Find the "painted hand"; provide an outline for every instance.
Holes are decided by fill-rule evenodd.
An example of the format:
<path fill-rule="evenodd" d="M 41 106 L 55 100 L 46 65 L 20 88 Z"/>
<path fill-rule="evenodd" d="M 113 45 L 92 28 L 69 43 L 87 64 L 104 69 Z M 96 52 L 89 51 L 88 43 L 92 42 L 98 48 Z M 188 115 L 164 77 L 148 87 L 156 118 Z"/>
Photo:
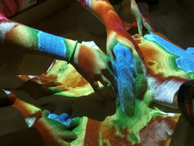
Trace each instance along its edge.
<path fill-rule="evenodd" d="M 136 51 L 136 48 L 140 48 L 137 45 L 137 44 L 131 36 L 126 30 L 121 30 L 123 31 L 111 31 L 107 33 L 107 43 L 106 50 L 108 55 L 112 61 L 115 61 L 114 47 L 119 43 L 119 44 L 128 48 L 129 50 L 133 55 L 136 54 L 137 54 L 138 57 L 138 55 Z"/>
<path fill-rule="evenodd" d="M 116 78 L 113 72 L 113 69 L 114 67 L 110 58 L 101 52 L 97 50 L 93 49 L 81 44 L 78 44 L 73 57 L 72 62 L 71 62 L 78 72 L 89 82 L 96 93 L 98 93 L 99 100 L 100 99 L 102 99 L 97 81 L 100 81 L 104 86 L 107 90 L 110 96 L 113 98 L 117 97 L 117 95 L 115 91 L 117 91 Z"/>
<path fill-rule="evenodd" d="M 36 114 L 37 119 L 33 126 L 39 131 L 43 138 L 47 146 L 67 146 L 71 145 L 66 141 L 70 141 L 76 139 L 76 134 L 66 129 L 71 128 L 77 126 L 79 122 L 78 123 L 78 119 L 74 118 L 76 119 L 71 120 L 71 122 L 67 122 L 70 124 L 62 124 L 64 123 L 64 120 L 62 120 L 63 122 L 61 122 L 60 118 L 66 118 L 67 120 L 67 117 L 63 115 L 56 119 L 56 117 L 52 119 L 48 118 L 49 114 L 49 111 L 45 110 L 37 113 Z"/>
<path fill-rule="evenodd" d="M 165 34 L 167 34 L 166 29 L 165 30 L 164 25 L 162 21 L 161 21 L 150 13 L 149 11 L 149 7 L 148 3 L 140 2 L 137 3 L 137 4 L 141 13 L 144 17 L 147 22 L 149 22 L 149 23 L 154 30 L 152 31 L 159 32 Z"/>
<path fill-rule="evenodd" d="M 113 50 L 116 58 L 115 63 L 117 67 L 118 86 L 119 99 L 121 108 L 123 112 L 124 114 L 125 112 L 128 116 L 132 116 L 134 115 L 134 111 L 136 98 L 134 93 L 135 79 L 137 77 L 136 62 L 131 53 L 127 47 L 123 46 L 118 43 L 114 48 Z"/>
<path fill-rule="evenodd" d="M 152 29 L 148 21 L 145 19 L 144 18 L 139 10 L 139 9 L 135 1 L 136 0 L 124 0 L 121 4 L 119 10 L 118 15 L 119 13 L 119 15 L 123 21 L 128 21 L 126 22 L 133 20 L 131 21 L 135 21 L 133 19 L 135 18 L 136 19 L 139 35 L 142 36 L 143 34 L 143 32 L 142 27 L 143 27 L 151 34 L 153 33 Z"/>
<path fill-rule="evenodd" d="M 152 29 L 149 23 L 147 22 L 149 21 L 146 21 L 139 10 L 139 9 L 135 1 L 136 0 L 131 0 L 131 9 L 135 17 L 137 22 L 138 30 L 140 36 L 143 36 L 143 33 L 142 26 L 144 26 L 150 34 L 154 34 L 153 33 Z"/>
<path fill-rule="evenodd" d="M 109 40 L 109 54 L 113 59 L 116 66 L 116 70 L 118 86 L 118 91 L 121 109 L 125 113 L 130 117 L 134 115 L 134 111 L 136 98 L 140 100 L 142 100 L 147 89 L 147 82 L 145 76 L 144 76 L 142 67 L 140 59 L 136 51 L 132 42 L 123 37 L 119 35 L 112 35 L 112 39 Z"/>

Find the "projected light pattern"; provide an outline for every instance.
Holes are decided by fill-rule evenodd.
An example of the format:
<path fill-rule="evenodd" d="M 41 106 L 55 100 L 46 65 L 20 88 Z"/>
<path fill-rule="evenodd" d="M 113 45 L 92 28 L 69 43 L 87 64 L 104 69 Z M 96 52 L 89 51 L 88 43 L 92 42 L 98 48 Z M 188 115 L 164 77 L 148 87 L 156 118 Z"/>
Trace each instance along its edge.
<path fill-rule="evenodd" d="M 122 46 L 118 43 L 114 48 L 113 50 L 116 58 L 115 60 L 117 75 L 118 88 L 120 104 L 122 111 L 127 113 L 127 115 L 132 116 L 134 115 L 134 111 L 135 103 L 136 98 L 133 91 L 134 91 L 135 77 L 136 79 L 137 74 L 136 67 L 136 63 L 127 47 Z"/>
<path fill-rule="evenodd" d="M 150 41 L 153 41 L 158 44 L 170 53 L 171 53 L 178 56 L 175 61 L 176 61 L 178 67 L 183 69 L 184 70 L 188 73 L 190 72 L 194 72 L 194 65 L 193 67 L 194 62 L 194 58 L 192 54 L 194 54 L 194 48 L 190 48 L 192 47 L 186 49 L 186 51 L 181 49 L 178 47 L 169 42 L 162 38 L 156 35 L 145 35 L 144 38 Z"/>
<path fill-rule="evenodd" d="M 101 19 L 105 26 L 107 31 L 107 47 L 106 45 L 108 55 L 112 60 L 116 61 L 116 65 L 118 66 L 117 72 L 119 76 L 118 80 L 119 99 L 123 99 L 120 102 L 124 113 L 130 116 L 134 115 L 135 100 L 136 98 L 142 100 L 147 89 L 147 83 L 143 70 L 145 70 L 142 65 L 141 63 L 141 59 L 139 58 L 143 57 L 140 48 L 128 32 L 126 31 L 125 26 L 123 22 L 119 17 L 112 6 L 111 5 L 108 0 L 102 0 L 104 1 L 98 0 L 100 1 L 92 1 L 91 5 L 89 6 L 92 12 L 94 12 L 97 17 Z M 122 53 L 122 49 L 127 55 L 122 55 L 119 53 L 114 52 L 114 48 L 116 47 L 117 49 L 117 45 L 121 45 L 120 50 Z M 83 3 L 83 0 L 80 1 L 84 5 L 88 3 Z M 122 60 L 123 61 L 118 61 L 121 56 Z M 131 61 L 127 62 L 129 58 L 130 60 Z M 125 83 L 126 87 L 123 87 Z M 117 56 L 120 54 L 120 57 Z M 116 56 L 116 58 L 113 57 Z M 129 109 L 130 106 L 130 111 Z"/>
<path fill-rule="evenodd" d="M 125 113 L 124 115 L 120 105 L 118 103 L 116 112 L 114 115 L 106 117 L 104 121 L 100 122 L 86 117 L 80 118 L 80 125 L 73 130 L 78 136 L 76 140 L 71 143 L 72 146 L 83 145 L 95 145 L 99 146 L 103 144 L 104 145 L 126 145 L 131 146 L 140 144 L 145 145 L 151 143 L 161 145 L 168 145 L 175 126 L 178 119 L 180 115 L 174 116 L 169 116 L 161 113 L 161 111 L 157 109 L 152 109 L 148 107 L 149 103 L 153 100 L 152 98 L 156 95 L 151 92 L 154 86 L 149 86 L 145 93 L 143 101 L 136 99 L 136 103 L 134 109 L 134 116 L 130 117 Z M 45 87 L 50 86 L 50 80 L 52 80 L 52 87 L 59 88 L 58 92 L 53 92 L 57 95 L 71 96 L 74 97 L 80 96 L 87 95 L 93 92 L 90 86 L 75 70 L 71 65 L 65 62 L 61 61 L 56 61 L 45 74 L 44 76 L 40 76 L 35 79 L 29 79 L 40 83 L 44 85 Z M 143 41 L 138 41 L 140 39 L 144 39 L 139 37 L 135 36 L 138 44 L 144 55 L 145 63 L 147 66 L 149 75 L 157 81 L 152 85 L 158 86 L 162 83 L 157 80 L 158 74 L 150 74 L 154 72 L 150 67 L 147 61 L 150 59 L 156 59 L 159 66 L 165 70 L 169 69 L 169 73 L 164 76 L 161 76 L 162 80 L 166 80 L 170 76 L 175 75 L 180 78 L 173 78 L 175 83 L 179 81 L 190 79 L 185 77 L 187 73 L 183 70 L 179 68 L 174 64 L 173 68 L 166 68 L 170 62 L 166 61 L 165 63 L 163 58 L 156 55 L 168 56 L 169 52 L 166 51 L 165 54 L 159 52 L 164 49 L 159 45 L 154 45 L 152 41 L 145 40 Z M 49 75 L 56 75 L 58 78 L 50 78 Z M 65 68 L 64 72 L 60 72 L 61 68 Z M 174 90 L 172 87 L 166 87 L 170 90 Z M 19 77 L 26 79 L 25 75 Z M 174 58 L 172 53 L 170 57 Z M 174 74 L 176 70 L 178 74 Z M 119 43 L 117 46 L 121 47 Z M 44 77 L 48 78 L 46 81 Z M 155 56 L 156 58 L 152 58 Z"/>
<path fill-rule="evenodd" d="M 67 50 L 66 46 L 64 42 L 64 38 L 56 36 L 43 32 L 41 32 L 39 31 L 37 35 L 38 41 L 38 47 L 41 52 L 45 52 L 49 54 L 53 54 L 57 56 L 65 57 L 66 55 L 66 50 Z"/>
<path fill-rule="evenodd" d="M 132 93 L 127 91 L 126 95 L 122 94 L 121 97 L 127 97 L 128 94 L 132 94 L 131 98 L 120 100 L 122 106 L 117 102 L 116 114 L 107 116 L 104 121 L 99 121 L 86 117 L 80 117 L 80 124 L 73 130 L 78 136 L 78 138 L 70 144 L 73 146 L 94 145 L 113 145 L 126 145 L 130 146 L 135 145 L 144 145 L 152 143 L 156 144 L 168 145 L 177 120 L 178 120 L 179 115 L 172 117 L 168 117 L 157 109 L 152 109 L 147 106 L 161 95 L 158 91 L 163 83 L 169 82 L 169 78 L 173 78 L 173 82 L 180 83 L 190 79 L 189 75 L 181 68 L 177 67 L 176 59 L 178 56 L 165 49 L 165 45 L 160 45 L 154 42 L 136 36 L 134 40 L 126 30 L 123 23 L 107 0 L 95 1 L 96 3 L 92 8 L 103 21 L 107 29 L 107 52 L 114 60 L 112 51 L 119 52 L 115 55 L 123 58 L 122 51 L 126 52 L 127 56 L 120 62 L 116 58 L 115 63 L 122 66 L 124 73 L 117 71 L 119 80 L 128 79 L 126 83 Z M 94 92 L 93 91 L 90 85 L 71 65 L 61 61 L 56 61 L 52 66 L 45 74 L 31 78 L 27 76 L 18 76 L 26 81 L 30 80 L 38 83 L 51 90 L 52 94 L 73 97 L 86 96 Z M 5 35 L 1 34 L 1 40 L 7 41 L 11 44 L 15 44 L 24 48 L 40 51 L 38 44 L 38 31 L 22 25 L 18 24 L 10 29 L 5 28 Z M 22 101 L 17 98 L 12 107 L 18 108 L 25 117 L 30 116 L 41 109 Z M 126 114 L 123 114 L 122 108 L 125 107 L 124 103 L 130 103 L 131 99 L 136 101 L 132 108 L 134 115 L 129 117 L 130 113 L 129 109 L 125 109 Z M 166 89 L 176 91 L 179 85 L 177 83 L 175 87 L 173 86 Z M 44 123 L 38 126 L 40 129 L 45 127 Z M 112 50 L 116 47 L 122 48 L 120 50 Z M 5 23 L 5 20 L 1 21 L 2 27 Z M 72 44 L 68 40 L 63 42 L 66 43 Z M 123 93 L 122 89 L 120 89 L 119 93 Z M 130 64 L 126 60 L 131 60 Z M 124 63 L 125 68 L 121 64 Z M 51 137 L 55 135 L 51 133 Z M 171 86 L 171 83 L 166 85 Z M 81 111 L 74 111 L 78 113 Z M 0 29 L 4 29 L 5 27 L 0 28 Z M 97 116 L 100 113 L 96 113 Z M 43 135 L 46 133 L 40 133 Z"/>
<path fill-rule="evenodd" d="M 59 115 L 54 114 L 50 113 L 48 116 L 48 118 L 52 119 L 61 123 L 68 127 L 70 127 L 70 125 L 73 119 L 69 118 L 69 115 L 67 113 L 63 113 Z"/>
<path fill-rule="evenodd" d="M 191 75 L 190 75 L 185 71 L 177 65 L 176 60 L 179 56 L 170 52 L 165 49 L 166 48 L 170 47 L 169 44 L 174 45 L 166 40 L 168 39 L 161 37 L 157 35 L 154 35 L 155 39 L 155 42 L 144 38 L 138 38 L 142 41 L 139 43 L 142 53 L 144 57 L 144 61 L 147 68 L 148 76 L 147 74 L 147 79 L 149 87 L 150 92 L 153 94 L 153 99 L 158 102 L 161 102 L 165 104 L 172 104 L 174 100 L 174 95 L 177 91 L 179 88 L 181 84 L 190 79 L 191 79 Z M 163 45 L 163 46 L 157 43 L 158 39 L 159 41 L 163 40 Z M 185 51 L 178 47 L 176 52 L 181 51 Z M 153 35 L 147 35 L 145 36 L 153 37 Z M 138 39 L 137 35 L 136 37 L 135 35 L 136 39 Z M 168 43 L 168 45 L 164 45 L 167 44 Z"/>
<path fill-rule="evenodd" d="M 68 59 L 73 50 L 72 50 L 75 43 L 76 42 L 65 38 L 64 38 L 47 33 L 43 32 L 15 22 L 9 21 L 7 19 L 3 18 L 0 21 L 0 41 L 6 45 L 10 47 L 14 47 L 16 49 L 20 50 L 37 54 L 40 54 L 55 58 L 62 59 Z"/>
<path fill-rule="evenodd" d="M 154 142 L 156 144 L 169 139 L 176 123 L 178 116 L 172 117 L 167 117 L 167 115 L 161 115 L 160 110 L 148 108 L 152 95 L 149 90 L 145 93 L 145 97 L 143 101 L 137 100 L 134 109 L 135 116 L 130 117 L 126 114 L 124 114 L 119 103 L 117 106 L 116 112 L 114 115 L 106 117 L 105 121 L 97 121 L 90 118 L 84 117 L 80 118 L 80 124 L 73 130 L 79 137 L 70 144 L 73 146 L 82 145 L 95 145 L 99 146 L 103 144 L 104 145 L 111 145 L 113 146 L 117 144 L 123 145 L 127 145 L 131 146 L 139 143 L 143 144 L 155 140 Z M 67 64 L 62 61 L 56 61 L 47 73 L 43 76 L 38 76 L 35 78 L 29 79 L 45 86 L 43 87 L 49 87 L 52 79 L 52 87 L 61 89 L 56 93 L 54 90 L 53 94 L 58 95 L 77 97 L 89 94 L 93 92 L 91 87 L 75 70 L 70 64 Z M 62 66 L 67 69 L 62 73 L 58 72 Z M 158 134 L 156 128 L 163 126 L 167 127 L 164 129 L 160 128 L 160 132 Z M 57 78 L 51 78 L 50 75 L 57 75 Z M 23 79 L 27 79 L 27 76 L 19 76 Z M 81 111 L 74 111 L 79 113 Z M 149 135 L 145 137 L 146 133 Z M 167 136 L 166 133 L 170 133 Z M 153 134 L 156 137 L 152 137 Z M 43 78 L 47 78 L 46 80 Z M 146 126 L 148 123 L 148 127 Z M 71 80 L 68 79 L 71 78 Z"/>

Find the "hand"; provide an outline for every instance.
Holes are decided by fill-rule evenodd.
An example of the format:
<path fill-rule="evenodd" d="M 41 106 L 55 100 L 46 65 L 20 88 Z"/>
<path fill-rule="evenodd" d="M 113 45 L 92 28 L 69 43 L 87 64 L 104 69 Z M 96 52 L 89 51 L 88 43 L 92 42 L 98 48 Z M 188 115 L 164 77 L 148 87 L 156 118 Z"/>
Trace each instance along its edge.
<path fill-rule="evenodd" d="M 78 125 L 78 119 L 74 118 L 76 119 L 70 120 L 72 121 L 67 123 L 69 123 L 68 126 L 63 124 L 63 122 L 59 122 L 59 120 L 54 120 L 49 118 L 48 119 L 49 113 L 50 112 L 46 110 L 38 112 L 38 113 L 35 115 L 37 119 L 33 126 L 39 131 L 43 138 L 46 144 L 46 146 L 68 146 L 70 145 L 67 141 L 76 139 L 76 134 L 72 132 L 67 130 L 69 128 L 74 127 Z M 60 117 L 68 119 L 67 118 L 67 115 L 65 118 L 63 115 Z M 55 119 L 57 117 L 53 118 Z"/>
<path fill-rule="evenodd" d="M 106 46 L 107 53 L 111 60 L 114 61 L 115 61 L 115 55 L 113 50 L 115 46 L 119 43 L 119 44 L 128 48 L 131 53 L 132 53 L 133 57 L 136 57 L 136 59 L 139 59 L 139 57 L 137 53 L 138 49 L 139 48 L 137 44 L 134 40 L 126 30 L 125 29 L 122 33 L 114 31 L 109 31 L 111 32 L 107 33 L 107 48 Z"/>
<path fill-rule="evenodd" d="M 117 67 L 117 72 L 118 88 L 119 98 L 120 104 L 122 111 L 128 115 L 130 117 L 134 115 L 135 111 L 135 106 L 136 98 L 141 100 L 143 97 L 147 89 L 147 84 L 146 79 L 141 71 L 140 73 L 138 67 L 140 66 L 136 65 L 136 61 L 127 47 L 123 46 L 118 43 L 113 49 L 113 51 L 115 55 L 115 63 Z"/>
<path fill-rule="evenodd" d="M 138 30 L 140 36 L 143 36 L 142 25 L 147 29 L 150 34 L 154 34 L 153 33 L 152 29 L 149 23 L 145 20 L 140 11 L 135 1 L 136 0 L 131 0 L 131 9 L 135 17 L 137 22 Z"/>
<path fill-rule="evenodd" d="M 116 78 L 114 74 L 113 73 L 113 69 L 114 67 L 109 57 L 97 50 L 93 49 L 81 44 L 78 44 L 73 57 L 72 62 L 71 62 L 76 69 L 91 85 L 95 92 L 99 94 L 99 99 L 102 99 L 97 81 L 100 81 L 104 86 L 107 90 L 110 96 L 113 98 L 117 97 L 117 95 L 115 91 L 117 91 Z"/>
<path fill-rule="evenodd" d="M 149 5 L 146 3 L 142 2 L 138 2 L 137 4 L 141 13 L 144 17 L 144 18 L 151 26 L 154 30 L 154 31 L 159 32 L 165 34 L 167 34 L 165 29 L 164 26 L 163 22 L 158 19 L 149 12 Z"/>
<path fill-rule="evenodd" d="M 123 21 L 135 21 L 132 19 L 136 19 L 137 23 L 138 31 L 140 36 L 144 35 L 143 34 L 142 26 L 144 26 L 146 30 L 147 29 L 150 34 L 154 33 L 153 32 L 151 27 L 148 20 L 147 22 L 147 19 L 144 19 L 144 18 L 139 10 L 139 9 L 135 1 L 136 0 L 125 0 L 121 3 L 118 13 L 119 15 Z"/>

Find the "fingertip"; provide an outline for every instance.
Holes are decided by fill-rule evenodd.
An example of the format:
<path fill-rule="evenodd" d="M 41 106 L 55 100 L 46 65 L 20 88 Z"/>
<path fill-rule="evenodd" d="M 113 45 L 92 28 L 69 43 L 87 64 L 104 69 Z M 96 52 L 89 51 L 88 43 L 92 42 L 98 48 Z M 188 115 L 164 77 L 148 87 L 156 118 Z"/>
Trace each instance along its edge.
<path fill-rule="evenodd" d="M 70 128 L 78 126 L 80 122 L 80 118 L 78 117 L 74 118 L 73 118 L 70 124 Z"/>
<path fill-rule="evenodd" d="M 45 111 L 42 111 L 42 116 L 44 117 L 48 117 L 50 113 L 51 112 L 47 110 L 43 110 Z"/>
<path fill-rule="evenodd" d="M 68 119 L 69 115 L 66 113 L 61 113 L 63 114 L 59 115 L 60 118 L 64 120 Z"/>
<path fill-rule="evenodd" d="M 77 137 L 77 136 L 74 132 L 72 135 L 73 139 L 76 139 Z"/>

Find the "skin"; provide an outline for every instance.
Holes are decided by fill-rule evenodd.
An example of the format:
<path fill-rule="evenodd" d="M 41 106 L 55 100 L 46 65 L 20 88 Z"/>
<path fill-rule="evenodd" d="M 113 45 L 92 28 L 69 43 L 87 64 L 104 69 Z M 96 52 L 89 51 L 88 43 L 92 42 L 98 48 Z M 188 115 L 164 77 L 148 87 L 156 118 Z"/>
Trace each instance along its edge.
<path fill-rule="evenodd" d="M 107 44 L 106 48 L 108 56 L 113 60 L 115 59 L 114 57 L 113 50 L 114 46 L 118 43 L 119 43 L 122 45 L 127 47 L 132 53 L 134 57 L 137 51 L 139 55 L 142 56 L 138 46 L 134 40 L 128 32 L 126 31 L 125 26 L 123 22 L 117 14 L 112 6 L 109 2 L 108 0 L 87 0 L 86 2 L 86 6 L 92 14 L 93 14 L 105 25 L 107 32 Z M 134 2 L 132 1 L 130 1 L 132 6 L 134 6 Z M 134 13 L 136 13 L 135 10 L 137 11 L 137 7 L 135 7 L 136 9 L 132 11 L 134 11 Z M 142 34 L 140 31 L 140 35 Z M 138 14 L 139 12 L 139 11 L 137 12 Z M 149 28 L 151 28 L 150 25 Z"/>
<path fill-rule="evenodd" d="M 107 32 L 107 53 L 110 58 L 114 61 L 115 61 L 114 47 L 119 43 L 121 46 L 125 46 L 126 47 L 131 51 L 132 55 L 136 60 L 137 68 L 137 74 L 143 76 L 141 77 L 144 81 L 145 79 L 142 74 L 143 70 L 141 66 L 140 68 L 140 60 L 143 56 L 138 46 L 130 35 L 125 29 L 125 27 L 122 21 L 117 14 L 111 5 L 107 0 L 86 0 L 86 6 L 89 10 L 92 13 L 105 25 Z M 148 22 L 144 19 L 140 12 L 136 3 L 135 0 L 125 0 L 121 3 L 120 8 L 120 14 L 124 14 L 125 16 L 129 14 L 129 12 L 132 13 L 135 18 L 136 19 L 139 33 L 140 36 L 142 36 L 142 25 L 147 29 L 149 33 L 153 33 L 152 29 Z M 173 104 L 172 106 L 173 108 L 177 108 L 177 92 L 174 96 Z"/>
<path fill-rule="evenodd" d="M 65 141 L 72 140 L 73 140 L 77 138 L 76 134 L 72 132 L 67 130 L 68 128 L 63 124 L 59 122 L 52 119 L 48 118 L 49 112 L 46 110 L 36 113 L 35 115 L 37 118 L 36 122 L 34 123 L 33 127 L 36 127 L 41 134 L 46 144 L 46 146 L 53 146 L 51 145 L 60 146 L 68 146 L 71 145 L 67 142 Z M 77 119 L 73 121 L 72 121 L 70 125 L 70 127 L 74 127 L 79 124 Z"/>
<path fill-rule="evenodd" d="M 88 47 L 81 44 L 78 44 L 78 45 L 74 54 L 72 62 L 71 62 L 74 66 L 83 76 L 83 77 L 87 79 L 87 80 L 92 86 L 96 93 L 101 94 L 99 89 L 100 89 L 96 81 L 100 81 L 104 86 L 107 90 L 110 96 L 112 97 L 116 97 L 117 94 L 115 93 L 114 89 L 117 89 L 116 80 L 116 78 L 112 71 L 113 69 L 111 60 L 105 55 L 99 51 L 93 49 L 93 50 Z M 102 97 L 103 96 L 99 95 L 99 98 L 102 99 Z M 86 56 L 87 53 L 87 58 Z"/>
<path fill-rule="evenodd" d="M 132 105 L 125 104 L 125 103 L 129 103 L 133 98 L 134 100 L 135 98 L 134 94 L 136 94 L 136 98 L 141 99 L 143 96 L 147 88 L 147 83 L 145 77 L 143 73 L 143 69 L 141 61 L 142 58 L 143 60 L 143 56 L 139 47 L 130 34 L 126 31 L 125 26 L 123 22 L 117 14 L 112 6 L 109 2 L 108 0 L 86 0 L 86 6 L 89 10 L 92 13 L 105 25 L 107 32 L 107 42 L 106 46 L 107 54 L 116 65 L 118 69 L 116 71 L 118 76 L 117 81 L 119 82 L 118 85 L 118 91 L 122 108 L 123 112 L 126 112 L 128 116 L 132 116 L 134 113 L 133 109 L 134 105 L 135 105 L 135 100 L 134 101 Z M 132 72 L 128 69 L 131 68 L 125 63 L 124 62 L 129 60 L 129 59 L 126 54 L 131 54 L 131 58 L 133 58 L 135 66 L 131 67 L 137 70 L 137 75 L 130 73 Z M 130 1 L 131 5 L 131 9 L 134 13 L 137 18 L 142 18 L 136 4 L 134 1 Z M 118 57 L 118 53 L 115 53 L 114 48 L 118 45 L 119 45 L 118 49 L 121 49 L 121 52 L 122 52 L 124 47 L 128 53 L 127 53 L 120 53 L 121 57 Z M 138 90 L 140 90 L 143 92 L 141 94 L 132 93 L 129 91 L 135 91 L 132 89 L 137 89 L 138 86 Z M 142 23 L 141 19 L 138 19 L 138 27 L 140 27 L 140 23 Z M 144 80 L 146 82 L 140 86 L 136 83 L 143 83 Z M 139 29 L 140 35 L 142 35 L 142 29 Z M 128 110 L 127 110 L 129 106 L 133 108 L 132 109 Z M 130 86 L 132 88 L 125 88 L 125 86 L 129 87 Z M 119 58 L 121 58 L 122 61 L 118 61 Z M 129 73 L 130 74 L 132 75 L 128 78 Z M 148 24 L 149 28 L 152 28 L 149 26 Z M 133 82 L 129 81 L 133 80 Z M 118 52 L 120 51 L 115 51 Z"/>
<path fill-rule="evenodd" d="M 0 32 L 0 46 L 5 48 L 9 48 L 24 52 L 38 55 L 42 55 L 56 59 L 68 61 L 71 57 L 70 62 L 82 76 L 86 78 L 86 79 L 91 85 L 96 92 L 99 88 L 96 81 L 100 81 L 107 89 L 110 94 L 109 94 L 113 99 L 117 96 L 115 91 L 117 90 L 115 85 L 116 78 L 113 73 L 111 69 L 111 64 L 110 60 L 107 56 L 102 53 L 98 51 L 92 51 L 93 49 L 89 47 L 82 45 L 79 42 L 76 46 L 76 41 L 68 39 L 49 34 L 20 24 L 19 23 L 10 21 L 0 13 L 0 27 L 1 25 Z M 57 46 L 55 39 L 60 42 L 60 46 Z M 87 48 L 87 51 L 83 51 L 84 48 Z M 99 99 L 101 99 L 100 95 L 98 91 Z M 91 58 L 91 55 L 96 56 L 93 58 Z M 62 44 L 65 47 L 61 47 Z M 70 55 L 73 53 L 73 56 Z M 90 53 L 90 55 L 86 53 Z M 83 56 L 85 57 L 78 57 Z M 75 46 L 75 52 L 74 48 Z M 106 78 L 105 76 L 106 73 Z"/>
<path fill-rule="evenodd" d="M 136 0 L 124 0 L 120 5 L 118 13 L 121 18 L 125 21 L 129 20 L 134 19 L 137 21 L 138 31 L 141 37 L 143 34 L 142 28 L 145 27 L 148 31 L 149 33 L 153 33 L 152 30 L 152 29 L 148 22 L 142 15 L 138 7 L 139 6 L 139 2 L 137 6 L 137 3 L 134 1 Z M 130 18 L 131 17 L 133 18 Z"/>
<path fill-rule="evenodd" d="M 14 144 L 16 141 L 18 145 L 23 145 L 27 143 L 31 146 L 35 144 L 39 146 L 39 145 L 50 146 L 69 146 L 71 141 L 77 138 L 76 134 L 68 129 L 71 128 L 71 129 L 75 127 L 79 124 L 79 118 L 69 119 L 69 116 L 66 114 L 60 115 L 52 119 L 48 117 L 50 113 L 48 110 L 41 110 L 38 108 L 31 106 L 20 100 L 12 93 L 7 90 L 4 90 L 0 92 L 4 92 L 4 96 L 3 96 L 6 102 L 1 102 L 1 113 L 3 117 L 7 111 L 11 111 L 13 116 L 11 116 L 5 117 L 4 122 L 8 120 L 9 117 L 9 121 L 13 121 L 10 127 L 16 127 L 13 125 L 19 122 L 20 123 L 15 131 L 8 131 L 11 132 L 5 135 L 1 135 L 0 138 L 0 144 L 5 146 L 9 146 Z M 34 119 L 35 117 L 35 122 L 29 128 L 28 126 L 24 120 L 24 118 Z M 14 114 L 16 114 L 18 118 L 15 118 Z M 25 135 L 25 138 L 22 137 L 22 135 Z M 6 140 L 9 139 L 9 141 Z M 33 136 L 35 137 L 30 137 Z"/>
<path fill-rule="evenodd" d="M 159 32 L 166 35 L 167 33 L 164 27 L 164 25 L 162 21 L 161 21 L 150 13 L 149 10 L 149 5 L 147 3 L 139 2 L 137 4 L 141 12 L 141 14 L 148 20 L 144 20 L 146 21 L 151 25 L 154 30 L 152 31 Z"/>

